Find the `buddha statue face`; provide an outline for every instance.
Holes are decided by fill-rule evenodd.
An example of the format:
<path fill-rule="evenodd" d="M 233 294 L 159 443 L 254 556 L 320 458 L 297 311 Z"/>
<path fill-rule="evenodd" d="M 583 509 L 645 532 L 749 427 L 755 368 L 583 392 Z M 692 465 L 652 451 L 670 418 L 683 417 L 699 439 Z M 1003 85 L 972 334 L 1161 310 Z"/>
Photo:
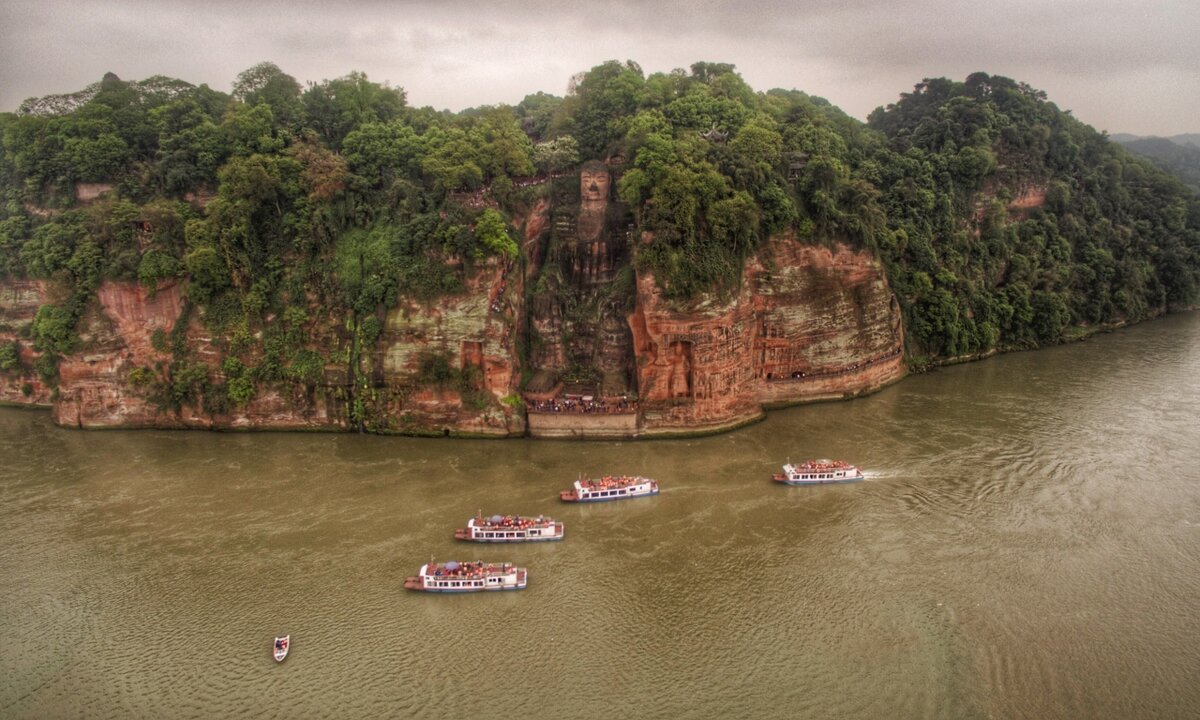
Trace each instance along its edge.
<path fill-rule="evenodd" d="M 580 172 L 580 190 L 581 200 L 586 203 L 604 202 L 608 199 L 610 176 L 606 168 L 589 163 Z"/>

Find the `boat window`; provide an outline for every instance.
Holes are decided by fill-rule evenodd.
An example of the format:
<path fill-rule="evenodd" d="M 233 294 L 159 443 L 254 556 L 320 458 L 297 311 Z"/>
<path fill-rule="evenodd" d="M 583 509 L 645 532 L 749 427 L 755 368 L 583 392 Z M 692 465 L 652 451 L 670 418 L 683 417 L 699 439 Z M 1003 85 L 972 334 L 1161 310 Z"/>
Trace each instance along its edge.
<path fill-rule="evenodd" d="M 517 532 L 516 534 L 515 532 L 515 537 L 520 538 L 526 537 L 524 532 Z"/>

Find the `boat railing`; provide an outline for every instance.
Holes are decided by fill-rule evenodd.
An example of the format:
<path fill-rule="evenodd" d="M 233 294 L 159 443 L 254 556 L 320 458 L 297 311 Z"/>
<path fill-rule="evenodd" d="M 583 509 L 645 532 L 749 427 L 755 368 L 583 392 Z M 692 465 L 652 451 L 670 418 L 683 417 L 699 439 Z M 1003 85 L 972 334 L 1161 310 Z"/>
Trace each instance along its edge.
<path fill-rule="evenodd" d="M 790 465 L 791 473 L 816 473 L 846 471 L 856 471 L 858 467 L 848 464 L 822 464 L 818 465 Z"/>

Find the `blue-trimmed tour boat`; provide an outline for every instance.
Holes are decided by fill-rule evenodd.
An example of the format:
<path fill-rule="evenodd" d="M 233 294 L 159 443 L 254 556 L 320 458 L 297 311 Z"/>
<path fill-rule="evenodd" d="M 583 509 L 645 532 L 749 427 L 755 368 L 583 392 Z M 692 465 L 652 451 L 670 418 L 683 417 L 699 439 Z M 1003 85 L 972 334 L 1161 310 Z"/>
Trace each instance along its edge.
<path fill-rule="evenodd" d="M 455 530 L 455 539 L 484 543 L 500 543 L 554 541 L 564 539 L 564 524 L 543 516 L 529 517 L 518 515 L 493 515 L 485 518 L 480 511 L 478 516 L 469 519 L 466 527 Z"/>

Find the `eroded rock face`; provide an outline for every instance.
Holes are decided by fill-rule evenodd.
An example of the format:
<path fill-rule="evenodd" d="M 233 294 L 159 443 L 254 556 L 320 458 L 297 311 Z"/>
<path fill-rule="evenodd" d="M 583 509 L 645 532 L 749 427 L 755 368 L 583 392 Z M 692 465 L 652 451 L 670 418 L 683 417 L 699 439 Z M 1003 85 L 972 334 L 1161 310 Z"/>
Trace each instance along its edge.
<path fill-rule="evenodd" d="M 871 391 L 904 376 L 902 314 L 879 263 L 869 253 L 801 244 L 786 238 L 773 238 L 750 269 L 755 285 L 755 302 L 760 323 L 755 342 L 754 363 L 760 402 L 770 405 L 846 397 Z"/>
<path fill-rule="evenodd" d="M 757 322 L 752 294 L 747 286 L 732 302 L 723 306 L 690 309 L 687 313 L 671 309 L 663 300 L 653 276 L 644 274 L 638 278 L 638 304 L 630 320 L 634 338 L 643 429 L 648 434 L 718 429 L 746 422 L 761 416 L 762 409 L 756 398 L 754 368 L 751 363 Z"/>
<path fill-rule="evenodd" d="M 185 287 L 180 283 L 163 284 L 153 293 L 134 282 L 104 282 L 97 292 L 97 302 L 87 310 L 78 327 L 83 349 L 59 362 L 59 395 L 52 409 L 54 420 L 61 425 L 81 427 L 138 427 L 220 429 L 338 429 L 346 427 L 343 409 L 331 397 L 333 388 L 284 383 L 261 387 L 245 407 L 230 407 L 227 412 L 210 412 L 191 403 L 175 409 L 166 406 L 160 388 L 134 379 L 134 370 L 149 371 L 156 382 L 172 381 L 172 354 L 156 350 L 151 339 L 156 331 L 170 333 L 180 321 L 186 322 L 186 339 L 194 364 L 205 366 L 210 383 L 224 382 L 221 368 L 227 354 L 215 345 L 199 318 L 193 316 L 182 321 Z"/>
<path fill-rule="evenodd" d="M 513 297 L 520 297 L 519 288 L 508 291 L 508 269 L 496 261 L 474 275 L 467 294 L 427 306 L 406 302 L 388 314 L 386 328 L 378 342 L 364 353 L 362 388 L 351 386 L 351 374 L 343 361 L 348 343 L 343 319 L 312 306 L 305 345 L 330 359 L 323 382 L 312 385 L 289 381 L 257 384 L 254 397 L 243 407 L 207 408 L 199 401 L 172 408 L 163 395 L 182 365 L 167 349 L 155 350 L 153 336 L 183 332 L 188 350 L 186 364 L 203 368 L 210 385 L 226 383 L 222 368 L 228 354 L 224 344 L 214 342 L 197 311 L 185 316 L 185 284 L 164 282 L 153 294 L 135 282 L 104 282 L 78 324 L 79 351 L 59 359 L 57 393 L 39 379 L 33 369 L 38 356 L 28 340 L 19 337 L 42 305 L 55 300 L 44 281 L 0 281 L 0 343 L 20 343 L 20 365 L 0 374 L 0 402 L 51 406 L 54 420 L 63 426 L 258 429 L 346 429 L 351 426 L 348 399 L 357 391 L 373 416 L 395 419 L 375 426 L 374 430 L 423 433 L 524 434 L 524 418 L 512 405 L 498 402 L 514 392 Z M 467 384 L 422 389 L 413 383 L 421 355 L 442 352 L 456 371 L 467 367 Z"/>
<path fill-rule="evenodd" d="M 45 385 L 33 370 L 38 354 L 32 348 L 29 340 L 21 337 L 22 330 L 32 322 L 40 306 L 49 301 L 47 285 L 44 281 L 32 280 L 2 280 L 0 284 L 0 345 L 10 345 L 16 343 L 19 347 L 19 364 L 5 371 L 0 371 L 0 402 L 23 405 L 50 405 L 52 389 Z"/>
<path fill-rule="evenodd" d="M 310 300 L 302 345 L 327 359 L 323 380 L 311 384 L 289 381 L 257 384 L 254 398 L 243 407 L 165 402 L 163 393 L 183 364 L 202 367 L 210 385 L 223 386 L 227 343 L 212 339 L 198 310 L 188 313 L 184 283 L 164 283 L 153 293 L 133 282 L 104 282 L 79 324 L 80 350 L 60 361 L 57 394 L 32 372 L 37 356 L 26 339 L 20 339 L 20 365 L 0 374 L 0 401 L 52 405 L 56 422 L 77 427 L 273 428 L 346 430 L 362 424 L 373 431 L 405 433 L 609 437 L 714 431 L 754 420 L 769 406 L 853 396 L 879 387 L 904 375 L 902 317 L 877 260 L 864 252 L 806 244 L 789 237 L 771 238 L 746 264 L 737 296 L 680 308 L 664 300 L 652 275 L 634 272 L 630 210 L 612 200 L 612 168 L 594 161 L 516 218 L 527 262 L 523 266 L 492 258 L 468 272 L 466 293 L 426 303 L 407 300 L 378 317 L 384 329 L 373 346 L 358 348 L 347 312 Z M 54 293 L 45 282 L 0 280 L 0 342 L 12 343 Z M 542 402 L 564 392 L 564 385 L 580 397 L 620 398 L 601 414 L 521 413 L 512 401 L 518 394 Z M 186 361 L 154 348 L 154 332 L 184 336 Z M 1039 202 L 1044 193 L 1030 191 L 1020 202 Z M 241 356 L 248 366 L 262 358 Z"/>
<path fill-rule="evenodd" d="M 498 402 L 515 392 L 514 299 L 520 297 L 519 286 L 509 288 L 510 277 L 518 283 L 517 273 L 495 258 L 469 281 L 466 295 L 443 298 L 428 306 L 407 300 L 387 313 L 385 328 L 372 363 L 379 372 L 380 385 L 391 391 L 376 409 L 388 418 L 388 429 L 403 432 L 470 434 L 505 436 L 524 434 L 524 419 L 512 406 Z M 411 392 L 411 378 L 420 373 L 422 361 L 439 356 L 460 376 L 443 384 Z"/>
<path fill-rule="evenodd" d="M 155 330 L 170 331 L 179 317 L 182 309 L 183 287 L 178 284 L 167 285 L 151 297 L 146 289 L 135 283 L 105 281 L 97 291 L 98 302 L 88 308 L 78 328 L 82 343 L 82 350 L 59 360 L 59 396 L 53 407 L 53 417 L 58 424 L 82 427 L 184 427 L 196 425 L 187 418 L 160 413 L 156 405 L 130 383 L 130 373 L 139 366 L 150 368 L 170 360 L 170 355 L 153 350 L 151 337 Z"/>
<path fill-rule="evenodd" d="M 868 254 L 801 244 L 789 238 L 774 238 L 746 266 L 742 291 L 726 305 L 677 310 L 664 302 L 652 276 L 639 276 L 637 309 L 628 319 L 634 338 L 642 414 L 642 433 L 647 435 L 721 429 L 754 420 L 762 414 L 763 407 L 848 396 L 873 390 L 904 375 L 900 313 L 878 262 Z"/>

